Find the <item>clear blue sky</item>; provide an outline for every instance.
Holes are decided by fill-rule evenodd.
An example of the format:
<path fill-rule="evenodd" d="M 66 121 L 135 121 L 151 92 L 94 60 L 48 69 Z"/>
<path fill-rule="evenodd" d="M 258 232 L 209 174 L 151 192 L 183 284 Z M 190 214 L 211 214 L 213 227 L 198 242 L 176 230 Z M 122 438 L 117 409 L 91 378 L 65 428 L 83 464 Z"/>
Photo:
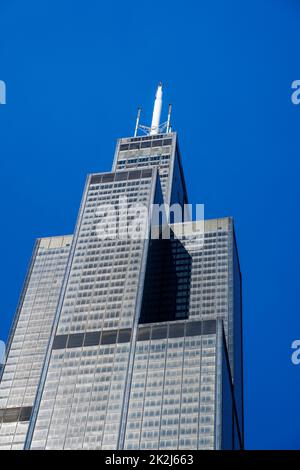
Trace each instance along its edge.
<path fill-rule="evenodd" d="M 150 123 L 153 97 L 157 83 L 162 80 L 165 86 L 165 104 L 173 102 L 173 126 L 179 133 L 186 178 L 191 202 L 205 203 L 206 218 L 234 215 L 244 284 L 245 394 L 246 444 L 248 448 L 300 448 L 299 426 L 300 408 L 299 396 L 300 366 L 293 366 L 290 360 L 292 340 L 300 338 L 299 303 L 299 274 L 300 256 L 298 246 L 300 227 L 299 209 L 300 107 L 291 104 L 291 81 L 300 78 L 300 6 L 298 0 L 232 0 L 143 2 L 134 0 L 109 2 L 69 0 L 0 0 L 0 78 L 7 82 L 7 104 L 0 107 L 1 293 L 0 299 L 1 339 L 6 338 L 36 237 L 72 233 L 87 172 L 110 171 L 116 138 L 133 134 L 137 106 L 143 104 L 143 123 Z"/>

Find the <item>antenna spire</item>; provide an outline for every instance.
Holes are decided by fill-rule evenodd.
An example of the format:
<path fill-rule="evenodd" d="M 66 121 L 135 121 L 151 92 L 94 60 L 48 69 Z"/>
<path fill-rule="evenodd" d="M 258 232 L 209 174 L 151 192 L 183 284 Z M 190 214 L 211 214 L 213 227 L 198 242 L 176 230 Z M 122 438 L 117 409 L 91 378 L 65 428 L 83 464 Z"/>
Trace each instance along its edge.
<path fill-rule="evenodd" d="M 162 83 L 160 82 L 157 88 L 154 105 L 152 119 L 151 127 L 140 124 L 140 118 L 141 110 L 139 107 L 138 111 L 134 135 L 136 138 L 139 129 L 147 135 L 156 135 L 162 133 L 171 133 L 171 125 L 170 123 L 172 107 L 173 106 L 169 105 L 168 112 L 168 117 L 166 122 L 160 123 L 161 114 L 162 108 Z"/>
<path fill-rule="evenodd" d="M 136 123 L 134 134 L 134 137 L 138 136 L 137 135 L 138 130 L 139 126 L 141 111 L 141 107 L 138 108 Z"/>
<path fill-rule="evenodd" d="M 157 89 L 156 94 L 153 111 L 152 121 L 151 126 L 150 135 L 154 135 L 159 133 L 160 121 L 162 105 L 162 83 L 160 82 Z"/>
<path fill-rule="evenodd" d="M 168 111 L 168 116 L 166 126 L 166 133 L 169 133 L 171 129 L 171 122 L 170 124 L 171 116 L 172 108 L 172 104 L 169 104 Z"/>

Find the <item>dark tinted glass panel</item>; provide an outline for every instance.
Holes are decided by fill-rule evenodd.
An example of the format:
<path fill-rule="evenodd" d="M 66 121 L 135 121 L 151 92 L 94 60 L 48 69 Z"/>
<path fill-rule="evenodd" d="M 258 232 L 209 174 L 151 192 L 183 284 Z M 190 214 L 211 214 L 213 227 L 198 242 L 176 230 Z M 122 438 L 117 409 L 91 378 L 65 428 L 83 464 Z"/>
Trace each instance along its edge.
<path fill-rule="evenodd" d="M 124 172 L 122 172 L 116 173 L 115 177 L 115 181 L 120 181 L 127 180 L 128 172 L 126 171 Z"/>
<path fill-rule="evenodd" d="M 129 329 L 122 329 L 124 330 L 119 330 L 118 343 L 122 343 L 129 342 L 131 337 L 131 330 Z"/>
<path fill-rule="evenodd" d="M 147 142 L 142 142 L 141 147 L 142 148 L 152 147 L 151 146 L 151 141 L 145 141 Z"/>
<path fill-rule="evenodd" d="M 102 175 L 102 182 L 105 183 L 114 181 L 114 174 L 106 174 Z"/>
<path fill-rule="evenodd" d="M 117 330 L 113 331 L 106 331 L 102 332 L 101 340 L 101 344 L 111 344 L 116 343 L 117 335 Z"/>
<path fill-rule="evenodd" d="M 53 349 L 64 349 L 66 347 L 67 341 L 68 336 L 66 335 L 58 335 L 56 336 L 55 336 L 53 344 Z"/>
<path fill-rule="evenodd" d="M 162 339 L 167 337 L 168 329 L 167 325 L 163 325 L 165 326 L 154 326 L 152 329 L 152 334 L 151 338 L 154 339 Z"/>
<path fill-rule="evenodd" d="M 172 139 L 165 139 L 163 142 L 163 144 L 164 146 L 169 145 L 173 144 L 172 143 Z"/>
<path fill-rule="evenodd" d="M 129 172 L 129 179 L 136 179 L 140 178 L 141 174 L 141 171 L 139 170 L 137 171 L 133 171 Z"/>
<path fill-rule="evenodd" d="M 147 327 L 143 328 L 139 328 L 137 340 L 140 341 L 144 340 L 148 340 L 150 339 L 150 335 L 151 329 L 150 327 Z"/>
<path fill-rule="evenodd" d="M 32 409 L 32 407 L 15 407 L 13 408 L 4 409 L 0 410 L 0 422 L 8 423 L 20 421 L 29 421 L 31 415 Z"/>
<path fill-rule="evenodd" d="M 195 322 L 187 323 L 186 326 L 186 336 L 194 336 L 201 335 L 202 333 L 202 322 L 200 321 L 193 321 Z"/>
<path fill-rule="evenodd" d="M 153 141 L 152 147 L 153 146 L 154 147 L 158 146 L 162 146 L 162 140 L 157 140 Z"/>
<path fill-rule="evenodd" d="M 14 422 L 18 421 L 19 419 L 20 412 L 20 408 L 12 408 L 10 409 L 6 409 L 4 413 L 3 420 L 3 422 L 7 423 Z"/>
<path fill-rule="evenodd" d="M 149 177 L 153 176 L 152 175 L 152 169 L 148 169 L 146 170 L 142 170 L 142 178 Z"/>
<path fill-rule="evenodd" d="M 101 333 L 99 332 L 87 332 L 85 336 L 84 342 L 84 346 L 92 346 L 99 345 L 100 341 L 100 337 Z"/>
<path fill-rule="evenodd" d="M 169 329 L 169 337 L 171 338 L 175 338 L 184 336 L 185 328 L 185 324 L 177 324 L 173 323 L 175 324 L 170 324 Z"/>
<path fill-rule="evenodd" d="M 81 347 L 83 344 L 84 337 L 84 333 L 79 333 L 77 334 L 73 334 L 69 335 L 69 337 L 67 347 L 70 348 Z"/>
<path fill-rule="evenodd" d="M 203 322 L 203 334 L 212 334 L 216 333 L 216 321 L 214 320 L 208 320 Z"/>
<path fill-rule="evenodd" d="M 120 147 L 120 151 L 128 150 L 129 148 L 129 144 L 121 144 Z"/>
<path fill-rule="evenodd" d="M 30 419 L 31 414 L 32 410 L 32 407 L 24 407 L 22 408 L 21 409 L 19 419 L 21 421 L 29 421 Z"/>
<path fill-rule="evenodd" d="M 95 175 L 91 177 L 90 184 L 95 184 L 100 183 L 102 179 L 102 175 Z"/>
<path fill-rule="evenodd" d="M 131 143 L 130 145 L 130 149 L 139 149 L 140 148 L 140 144 L 138 143 Z"/>

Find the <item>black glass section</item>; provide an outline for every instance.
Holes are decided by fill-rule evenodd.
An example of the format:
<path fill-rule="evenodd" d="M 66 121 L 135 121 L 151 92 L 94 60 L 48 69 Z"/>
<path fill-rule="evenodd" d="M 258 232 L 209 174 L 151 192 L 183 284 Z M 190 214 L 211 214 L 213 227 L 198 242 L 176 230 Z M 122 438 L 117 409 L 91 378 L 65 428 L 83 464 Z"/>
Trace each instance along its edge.
<path fill-rule="evenodd" d="M 12 408 L 10 409 L 6 409 L 3 414 L 2 421 L 5 423 L 9 423 L 19 421 L 20 409 L 21 408 Z"/>
<path fill-rule="evenodd" d="M 138 332 L 137 341 L 150 340 L 150 338 L 154 340 L 155 339 L 176 338 L 188 336 L 200 336 L 204 334 L 214 334 L 216 331 L 216 320 L 209 320 L 207 321 L 195 321 L 173 322 L 163 324 L 159 325 L 154 325 L 146 327 L 144 326 L 140 326 Z"/>
<path fill-rule="evenodd" d="M 84 333 L 79 333 L 67 335 L 58 335 L 54 338 L 53 349 L 57 349 L 74 348 L 84 346 L 93 346 L 101 344 L 113 344 L 117 342 L 123 343 L 130 342 L 131 336 L 131 329 L 124 329 L 118 330 L 116 329 L 114 330 L 103 331 L 101 337 L 101 331 L 97 331 Z"/>
<path fill-rule="evenodd" d="M 19 420 L 20 421 L 29 421 L 31 416 L 32 408 L 33 407 L 21 407 L 20 411 Z"/>
<path fill-rule="evenodd" d="M 142 170 L 142 174 L 141 176 L 142 178 L 151 177 L 152 175 L 153 170 L 151 169 L 144 169 L 146 170 Z"/>
<path fill-rule="evenodd" d="M 151 177 L 152 173 L 152 169 L 148 170 L 143 170 L 141 173 L 141 170 L 137 170 L 125 171 L 114 173 L 96 175 L 92 175 L 90 180 L 90 184 L 107 183 L 116 181 L 120 181 L 127 180 L 127 178 L 131 180 L 136 179 L 142 178 Z"/>
<path fill-rule="evenodd" d="M 91 175 L 90 184 L 96 184 L 101 183 L 102 177 L 102 175 L 93 175 L 92 177 Z"/>
<path fill-rule="evenodd" d="M 174 323 L 169 325 L 169 337 L 172 338 L 182 337 L 185 336 L 185 323 Z"/>
<path fill-rule="evenodd" d="M 216 321 L 214 320 L 208 320 L 204 322 L 203 323 L 203 330 L 202 334 L 204 335 L 217 333 L 216 332 Z"/>
<path fill-rule="evenodd" d="M 114 180 L 114 176 L 116 175 L 112 174 L 105 174 L 103 175 L 102 176 L 102 183 L 106 183 L 115 181 Z"/>
<path fill-rule="evenodd" d="M 155 147 L 162 146 L 163 142 L 162 140 L 155 140 L 157 141 L 153 141 L 152 146 L 153 147 Z"/>
<path fill-rule="evenodd" d="M 166 139 L 163 141 L 163 145 L 165 146 L 173 144 L 172 143 L 172 139 Z"/>
<path fill-rule="evenodd" d="M 151 331 L 151 327 L 141 327 L 143 328 L 139 328 L 138 333 L 137 339 L 138 341 L 149 340 L 150 338 Z"/>
<path fill-rule="evenodd" d="M 84 345 L 85 346 L 93 346 L 98 345 L 100 344 L 100 340 L 101 332 L 99 331 L 95 331 L 97 332 L 88 332 L 85 334 Z"/>
<path fill-rule="evenodd" d="M 6 423 L 10 423 L 20 421 L 29 421 L 32 411 L 32 407 L 16 407 L 12 408 L 0 409 L 0 422 Z"/>
<path fill-rule="evenodd" d="M 73 334 L 69 335 L 67 347 L 70 348 L 82 347 L 83 345 L 84 337 L 84 333 L 75 333 L 77 334 Z"/>
<path fill-rule="evenodd" d="M 122 181 L 127 180 L 128 172 L 119 172 L 115 174 L 115 181 Z"/>
<path fill-rule="evenodd" d="M 152 333 L 151 337 L 153 340 L 156 339 L 163 339 L 167 337 L 168 335 L 168 326 L 166 325 L 162 325 L 164 326 L 153 326 L 152 329 Z"/>
<path fill-rule="evenodd" d="M 65 349 L 67 343 L 68 335 L 59 335 L 55 336 L 52 349 L 56 350 L 57 349 Z"/>
<path fill-rule="evenodd" d="M 193 336 L 200 335 L 215 334 L 216 330 L 216 320 L 209 320 L 205 321 L 180 322 L 172 322 L 158 325 L 148 326 L 139 326 L 137 340 L 139 341 L 153 339 L 173 338 L 184 336 Z M 53 349 L 57 349 L 74 348 L 84 346 L 93 346 L 101 344 L 109 344 L 130 342 L 131 338 L 131 329 L 124 329 L 118 330 L 112 330 L 102 331 L 102 336 L 100 331 L 89 332 L 85 333 L 79 333 L 68 335 L 57 335 L 54 340 Z M 1 409 L 0 411 L 0 419 L 1 417 Z"/>
<path fill-rule="evenodd" d="M 153 140 L 155 140 L 163 138 L 165 136 L 162 134 L 158 134 L 154 136 L 153 135 Z"/>
<path fill-rule="evenodd" d="M 186 324 L 186 336 L 197 336 L 202 334 L 202 328 L 203 322 L 201 321 L 193 321 L 195 322 L 190 322 Z"/>
<path fill-rule="evenodd" d="M 129 177 L 127 178 L 132 179 L 139 179 L 141 176 L 141 171 L 139 170 L 135 170 L 130 172 L 129 173 Z"/>
<path fill-rule="evenodd" d="M 109 331 L 103 331 L 101 337 L 101 344 L 112 344 L 116 343 L 118 330 L 111 330 Z"/>
<path fill-rule="evenodd" d="M 120 151 L 128 150 L 129 148 L 129 144 L 120 144 Z"/>
<path fill-rule="evenodd" d="M 141 148 L 146 148 L 151 147 L 151 141 L 145 141 L 147 142 L 142 142 L 141 144 Z"/>
<path fill-rule="evenodd" d="M 139 149 L 140 147 L 140 143 L 131 143 L 130 146 L 130 150 L 135 149 Z"/>
<path fill-rule="evenodd" d="M 129 329 L 122 329 L 124 330 L 119 330 L 118 341 L 118 343 L 122 343 L 129 342 L 131 338 L 131 330 Z"/>

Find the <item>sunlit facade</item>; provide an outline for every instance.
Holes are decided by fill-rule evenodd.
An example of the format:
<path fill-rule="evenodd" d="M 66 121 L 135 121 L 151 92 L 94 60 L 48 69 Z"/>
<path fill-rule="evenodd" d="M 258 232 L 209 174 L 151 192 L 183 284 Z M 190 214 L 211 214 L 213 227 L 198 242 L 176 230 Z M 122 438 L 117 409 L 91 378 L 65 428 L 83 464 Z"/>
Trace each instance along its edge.
<path fill-rule="evenodd" d="M 8 354 L 0 385 L 0 449 L 22 449 L 24 445 L 38 384 L 40 379 L 41 372 L 55 314 L 60 291 L 66 268 L 72 236 L 46 238 L 37 240 L 12 329 L 8 347 Z"/>

